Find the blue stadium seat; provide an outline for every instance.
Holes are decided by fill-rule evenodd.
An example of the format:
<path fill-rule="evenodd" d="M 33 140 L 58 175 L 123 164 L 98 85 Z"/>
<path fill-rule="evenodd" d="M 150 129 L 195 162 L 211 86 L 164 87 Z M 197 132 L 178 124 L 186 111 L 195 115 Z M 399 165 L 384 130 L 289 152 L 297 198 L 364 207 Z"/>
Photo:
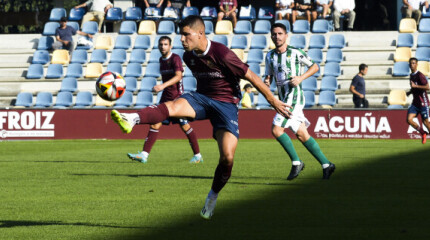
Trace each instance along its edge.
<path fill-rule="evenodd" d="M 272 80 L 270 86 L 270 90 L 274 93 L 277 89 L 276 81 L 274 80 Z"/>
<path fill-rule="evenodd" d="M 159 20 L 162 16 L 162 12 L 161 8 L 151 7 L 149 7 L 145 9 L 144 16 L 144 20 Z"/>
<path fill-rule="evenodd" d="M 264 60 L 264 54 L 262 50 L 260 49 L 251 49 L 248 51 L 247 62 L 248 63 L 256 63 L 261 64 Z"/>
<path fill-rule="evenodd" d="M 249 69 L 256 74 L 256 75 L 261 76 L 261 71 L 260 64 L 254 63 L 249 63 L 248 66 L 249 64 Z"/>
<path fill-rule="evenodd" d="M 300 19 L 301 20 L 296 20 L 296 21 L 293 25 L 293 33 L 297 33 L 302 34 L 308 33 L 310 30 L 310 25 L 308 21 Z"/>
<path fill-rule="evenodd" d="M 339 63 L 342 62 L 343 58 L 342 50 L 338 48 L 330 48 L 332 49 L 328 49 L 326 56 L 326 62 L 335 62 Z"/>
<path fill-rule="evenodd" d="M 37 108 L 43 108 L 52 106 L 53 102 L 53 98 L 52 93 L 48 92 L 39 92 L 36 97 L 36 101 L 34 107 Z"/>
<path fill-rule="evenodd" d="M 323 61 L 323 54 L 321 49 L 309 49 L 307 53 L 310 58 L 315 62 L 319 64 Z"/>
<path fill-rule="evenodd" d="M 345 47 L 345 40 L 344 35 L 340 34 L 334 34 L 330 36 L 329 41 L 329 48 L 339 48 L 341 49 Z"/>
<path fill-rule="evenodd" d="M 92 92 L 86 91 L 80 91 L 79 93 L 78 91 L 76 98 L 74 108 L 82 108 L 89 107 L 93 105 L 93 97 L 91 93 Z"/>
<path fill-rule="evenodd" d="M 247 38 L 247 36 L 243 35 L 234 35 L 232 39 L 231 46 L 232 49 L 246 49 L 248 45 Z"/>
<path fill-rule="evenodd" d="M 160 51 L 157 49 L 153 49 L 150 54 L 149 58 L 148 63 L 158 63 L 161 56 L 162 56 Z"/>
<path fill-rule="evenodd" d="M 310 108 L 314 106 L 315 104 L 315 92 L 313 91 L 304 91 L 305 103 L 305 108 Z"/>
<path fill-rule="evenodd" d="M 67 68 L 67 72 L 65 77 L 68 78 L 81 78 L 83 75 L 83 68 L 81 64 L 79 63 L 71 63 L 73 64 L 69 64 Z"/>
<path fill-rule="evenodd" d="M 302 49 L 305 48 L 306 44 L 306 39 L 304 35 L 294 35 L 292 36 L 291 36 L 289 45 L 294 47 Z"/>
<path fill-rule="evenodd" d="M 269 6 L 262 6 L 264 7 L 260 7 L 258 13 L 258 19 L 272 20 L 273 19 L 275 15 L 275 11 L 274 11 L 273 7 Z"/>
<path fill-rule="evenodd" d="M 325 33 L 329 32 L 329 22 L 327 20 L 323 19 L 318 19 L 313 22 L 312 32 L 315 33 Z"/>
<path fill-rule="evenodd" d="M 256 108 L 259 109 L 270 109 L 271 107 L 271 106 L 267 101 L 263 94 L 259 93 L 261 94 L 258 94 Z"/>
<path fill-rule="evenodd" d="M 126 108 L 130 107 L 133 103 L 133 93 L 128 91 L 125 91 L 121 97 L 115 102 L 114 107 L 117 108 Z"/>
<path fill-rule="evenodd" d="M 163 92 L 164 91 L 161 91 L 157 93 L 156 98 L 157 96 L 156 103 L 157 104 L 159 104 L 160 103 Z"/>
<path fill-rule="evenodd" d="M 291 30 L 291 26 L 289 21 L 287 20 L 276 20 L 275 23 L 280 23 L 286 26 L 287 32 L 288 34 Z"/>
<path fill-rule="evenodd" d="M 70 92 L 60 92 L 57 94 L 56 101 L 53 107 L 56 108 L 65 108 L 70 107 L 73 103 L 73 94 Z"/>
<path fill-rule="evenodd" d="M 125 77 L 134 77 L 138 78 L 142 76 L 142 67 L 140 63 L 129 63 L 127 66 L 126 70 Z M 148 67 L 147 68 L 148 70 Z"/>
<path fill-rule="evenodd" d="M 88 58 L 87 51 L 82 49 L 78 49 L 74 51 L 73 51 L 71 59 L 71 63 L 75 63 L 86 64 L 88 62 Z"/>
<path fill-rule="evenodd" d="M 59 91 L 62 92 L 73 92 L 77 91 L 78 87 L 78 82 L 76 78 L 69 78 L 67 77 L 62 80 L 61 86 Z"/>
<path fill-rule="evenodd" d="M 172 53 L 174 53 L 178 55 L 179 55 L 179 56 L 182 60 L 183 56 L 184 53 L 186 51 L 182 49 L 172 49 Z"/>
<path fill-rule="evenodd" d="M 214 31 L 214 27 L 212 22 L 210 21 L 205 20 L 204 22 L 205 26 L 205 34 L 208 35 L 213 33 Z"/>
<path fill-rule="evenodd" d="M 405 108 L 401 105 L 393 104 L 395 105 L 389 105 L 388 104 L 387 109 L 401 109 Z"/>
<path fill-rule="evenodd" d="M 266 20 L 257 20 L 254 27 L 254 33 L 257 34 L 266 34 L 270 33 L 271 24 L 270 21 Z"/>
<path fill-rule="evenodd" d="M 409 63 L 407 62 L 395 62 L 393 68 L 393 76 L 398 77 L 409 76 L 410 72 Z"/>
<path fill-rule="evenodd" d="M 172 48 L 175 49 L 183 49 L 183 47 L 182 43 L 180 39 L 181 39 L 181 35 L 176 35 L 173 40 L 172 44 Z"/>
<path fill-rule="evenodd" d="M 423 9 L 421 17 L 424 18 L 430 18 L 430 8 L 426 8 L 425 10 L 426 10 L 424 14 L 424 6 Z"/>
<path fill-rule="evenodd" d="M 336 91 L 338 88 L 338 83 L 336 78 L 332 76 L 324 76 L 321 81 L 320 91 Z"/>
<path fill-rule="evenodd" d="M 187 92 L 196 91 L 197 85 L 197 80 L 193 77 L 184 77 L 183 80 L 184 91 Z"/>
<path fill-rule="evenodd" d="M 409 33 L 401 33 L 398 35 L 397 46 L 398 47 L 407 47 L 411 48 L 413 46 L 414 42 L 413 35 Z"/>
<path fill-rule="evenodd" d="M 419 61 L 430 61 L 430 48 L 420 47 L 416 49 L 415 56 Z"/>
<path fill-rule="evenodd" d="M 54 42 L 54 38 L 50 36 L 43 36 L 39 39 L 38 43 L 37 50 L 50 50 L 52 49 L 52 45 Z"/>
<path fill-rule="evenodd" d="M 163 16 L 163 20 L 170 20 L 175 21 L 179 20 L 179 9 L 178 9 L 171 7 L 165 7 L 164 9 Z"/>
<path fill-rule="evenodd" d="M 130 55 L 130 59 L 129 62 L 132 63 L 138 63 L 142 64 L 146 62 L 146 51 L 143 49 L 133 49 Z"/>
<path fill-rule="evenodd" d="M 257 15 L 256 17 L 256 12 L 255 8 L 251 6 L 251 9 L 249 10 L 249 14 L 245 14 L 244 10 L 246 10 L 244 9 L 249 7 L 247 6 L 243 6 L 245 7 L 241 7 L 239 11 L 239 20 L 252 20 L 256 19 Z"/>
<path fill-rule="evenodd" d="M 59 20 L 63 17 L 67 17 L 67 14 L 65 9 L 63 8 L 53 8 L 50 13 L 49 20 L 50 21 L 61 21 Z"/>
<path fill-rule="evenodd" d="M 121 24 L 119 32 L 119 34 L 133 34 L 137 32 L 137 27 L 136 22 L 132 21 L 123 21 Z"/>
<path fill-rule="evenodd" d="M 69 26 L 73 27 L 76 31 L 80 30 L 79 23 L 74 21 L 69 21 L 65 24 L 68 26 Z"/>
<path fill-rule="evenodd" d="M 112 7 L 114 8 L 109 8 L 105 16 L 105 21 L 122 21 L 123 17 L 122 9 L 117 7 Z"/>
<path fill-rule="evenodd" d="M 47 36 L 55 36 L 56 29 L 60 27 L 60 24 L 57 22 L 49 22 L 45 23 L 44 29 L 42 35 Z"/>
<path fill-rule="evenodd" d="M 144 108 L 148 106 L 153 105 L 153 96 L 152 92 L 142 91 L 137 94 L 136 101 L 134 108 Z"/>
<path fill-rule="evenodd" d="M 137 89 L 137 79 L 134 77 L 125 77 L 124 79 L 126 83 L 126 91 L 135 92 Z"/>
<path fill-rule="evenodd" d="M 138 35 L 135 40 L 134 49 L 143 49 L 145 50 L 150 48 L 151 44 L 150 37 L 146 35 Z"/>
<path fill-rule="evenodd" d="M 107 60 L 107 54 L 105 49 L 96 49 L 93 51 L 92 52 L 90 60 L 91 63 L 97 62 L 98 63 L 102 63 L 102 64 L 106 62 Z"/>
<path fill-rule="evenodd" d="M 418 48 L 421 47 L 430 47 L 430 33 L 420 33 L 418 36 L 417 42 L 417 46 Z M 411 45 L 410 47 L 412 47 Z"/>
<path fill-rule="evenodd" d="M 60 64 L 50 64 L 48 67 L 46 76 L 44 77 L 48 79 L 62 78 L 63 76 L 63 66 Z"/>
<path fill-rule="evenodd" d="M 333 62 L 329 62 L 325 64 L 324 71 L 324 76 L 330 76 L 339 77 L 337 76 L 341 75 L 341 71 L 339 63 Z"/>
<path fill-rule="evenodd" d="M 49 53 L 47 50 L 36 50 L 33 55 L 32 62 L 34 64 L 46 64 L 50 62 L 50 58 Z"/>
<path fill-rule="evenodd" d="M 316 48 L 321 49 L 325 48 L 326 43 L 325 36 L 323 35 L 317 35 L 313 34 L 315 35 L 311 35 L 309 43 L 309 48 Z"/>
<path fill-rule="evenodd" d="M 81 21 L 86 12 L 86 9 L 84 8 L 72 8 L 69 13 L 69 19 L 67 20 L 72 21 Z"/>
<path fill-rule="evenodd" d="M 160 34 L 171 34 L 175 33 L 175 25 L 173 21 L 165 20 L 163 20 L 159 23 L 157 33 Z"/>
<path fill-rule="evenodd" d="M 158 49 L 159 39 L 160 39 L 162 35 L 156 35 L 154 39 L 153 45 L 153 49 Z"/>
<path fill-rule="evenodd" d="M 124 49 L 113 49 L 111 54 L 110 57 L 110 63 L 117 63 L 124 64 L 122 63 L 126 62 L 126 56 L 127 58 L 126 50 Z"/>
<path fill-rule="evenodd" d="M 191 15 L 198 16 L 199 16 L 199 11 L 197 7 L 185 7 L 182 12 L 182 19 L 186 18 L 186 17 Z"/>
<path fill-rule="evenodd" d="M 188 67 L 184 67 L 184 77 L 193 77 L 193 75 L 191 71 Z"/>
<path fill-rule="evenodd" d="M 109 63 L 106 69 L 106 71 L 109 71 L 119 73 L 121 76 L 123 72 L 123 71 L 121 63 Z"/>
<path fill-rule="evenodd" d="M 201 16 L 203 20 L 208 20 L 210 21 L 217 18 L 217 9 L 215 7 L 209 6 L 204 6 L 201 11 L 200 16 Z"/>
<path fill-rule="evenodd" d="M 43 74 L 43 65 L 41 64 L 31 64 L 28 69 L 27 72 L 26 78 L 29 79 L 38 79 L 42 78 Z"/>
<path fill-rule="evenodd" d="M 125 20 L 138 21 L 140 21 L 142 18 L 142 9 L 139 7 L 128 7 L 125 14 Z"/>
<path fill-rule="evenodd" d="M 227 36 L 223 35 L 215 35 L 212 40 L 213 41 L 221 43 L 228 47 L 229 46 L 228 44 L 228 40 Z"/>
<path fill-rule="evenodd" d="M 336 103 L 336 96 L 334 91 L 322 91 L 319 93 L 319 97 L 318 104 L 321 105 L 325 105 L 334 106 Z"/>
<path fill-rule="evenodd" d="M 234 29 L 234 33 L 237 34 L 248 34 L 252 32 L 252 25 L 250 21 L 246 20 L 239 20 L 237 23 L 235 28 Z"/>
<path fill-rule="evenodd" d="M 158 84 L 156 78 L 152 77 L 145 77 L 143 78 L 142 78 L 140 87 L 139 91 L 145 91 L 152 92 L 153 87 Z"/>
<path fill-rule="evenodd" d="M 420 20 L 419 27 L 419 32 L 430 32 L 430 18 L 423 18 Z"/>
<path fill-rule="evenodd" d="M 31 107 L 33 104 L 33 97 L 31 93 L 27 92 L 20 92 L 17 96 L 15 103 L 15 106 L 26 107 Z"/>
<path fill-rule="evenodd" d="M 81 31 L 92 35 L 96 34 L 98 31 L 98 23 L 93 21 L 89 21 L 84 23 L 83 24 L 82 29 Z"/>
<path fill-rule="evenodd" d="M 267 37 L 263 35 L 253 35 L 251 39 L 251 42 L 250 49 L 256 49 L 254 48 L 261 49 L 266 49 L 267 47 Z"/>
<path fill-rule="evenodd" d="M 316 91 L 317 89 L 317 78 L 312 76 L 302 81 L 301 85 L 303 90 L 306 91 Z"/>

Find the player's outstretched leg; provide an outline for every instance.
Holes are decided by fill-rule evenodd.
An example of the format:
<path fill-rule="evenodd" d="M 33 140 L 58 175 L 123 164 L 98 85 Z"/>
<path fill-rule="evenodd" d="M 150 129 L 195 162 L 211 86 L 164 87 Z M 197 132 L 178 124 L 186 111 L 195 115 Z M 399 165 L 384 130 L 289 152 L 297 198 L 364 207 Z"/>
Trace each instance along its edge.
<path fill-rule="evenodd" d="M 112 110 L 111 113 L 111 117 L 114 122 L 118 124 L 123 132 L 128 134 L 129 133 L 131 132 L 133 127 L 139 122 L 139 115 L 136 113 L 127 114 L 125 113 L 120 113 L 116 110 Z"/>
<path fill-rule="evenodd" d="M 128 153 L 127 156 L 132 160 L 137 161 L 143 163 L 147 163 L 148 154 L 146 153 L 145 155 L 145 152 L 140 152 L 140 151 L 136 154 Z"/>

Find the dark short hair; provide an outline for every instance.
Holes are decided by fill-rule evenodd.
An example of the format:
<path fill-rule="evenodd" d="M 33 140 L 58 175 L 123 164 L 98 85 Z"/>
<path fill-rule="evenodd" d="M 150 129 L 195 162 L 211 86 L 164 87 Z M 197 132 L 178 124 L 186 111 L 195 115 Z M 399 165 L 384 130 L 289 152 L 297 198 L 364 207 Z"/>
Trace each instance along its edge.
<path fill-rule="evenodd" d="M 414 57 L 413 57 L 409 59 L 409 63 L 410 65 L 411 61 L 415 61 L 418 62 L 418 59 Z"/>
<path fill-rule="evenodd" d="M 67 18 L 65 17 L 61 17 L 60 20 L 60 22 L 67 22 Z"/>
<path fill-rule="evenodd" d="M 181 29 L 187 26 L 191 28 L 195 27 L 198 24 L 204 25 L 202 26 L 205 27 L 203 19 L 199 16 L 193 15 L 189 15 L 191 16 L 188 16 L 181 21 L 179 22 L 178 27 Z"/>
<path fill-rule="evenodd" d="M 287 34 L 287 29 L 285 25 L 281 23 L 276 23 L 272 25 L 270 31 L 271 29 L 271 33 L 272 32 L 274 28 L 282 28 Z"/>
<path fill-rule="evenodd" d="M 366 69 L 367 67 L 368 69 L 368 65 L 367 65 L 363 63 L 359 65 L 359 69 L 360 73 L 361 71 Z"/>
<path fill-rule="evenodd" d="M 168 40 L 169 42 L 169 44 L 170 46 L 172 41 L 170 37 L 166 36 L 161 36 L 159 39 L 158 43 L 161 43 L 161 41 Z"/>
<path fill-rule="evenodd" d="M 252 85 L 248 83 L 246 84 L 245 84 L 243 89 L 245 90 L 249 88 L 252 88 Z"/>

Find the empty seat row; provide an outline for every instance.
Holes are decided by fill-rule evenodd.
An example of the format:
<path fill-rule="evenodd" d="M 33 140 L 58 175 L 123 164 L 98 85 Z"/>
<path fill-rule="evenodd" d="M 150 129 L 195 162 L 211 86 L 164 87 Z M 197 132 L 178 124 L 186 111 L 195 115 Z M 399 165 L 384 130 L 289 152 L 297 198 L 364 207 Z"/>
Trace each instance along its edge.
<path fill-rule="evenodd" d="M 403 61 L 401 62 L 395 62 L 393 68 L 392 75 L 398 77 L 402 77 L 409 76 L 410 72 L 409 62 Z M 423 73 L 425 76 L 430 77 L 430 62 L 426 61 L 418 61 L 418 63 L 417 70 Z"/>
<path fill-rule="evenodd" d="M 53 106 L 53 97 L 52 93 L 48 92 L 40 92 L 37 94 L 35 103 L 33 105 L 33 97 L 31 93 L 27 92 L 22 92 L 18 94 L 16 99 L 15 106 L 20 107 L 27 107 L 44 108 L 51 107 L 62 108 L 69 107 L 73 105 L 76 108 L 80 108 L 90 106 L 93 104 L 93 97 L 91 92 L 86 91 L 82 91 L 77 93 L 74 105 L 73 102 L 73 94 L 70 92 L 59 92 L 57 95 L 56 102 Z"/>
<path fill-rule="evenodd" d="M 408 33 L 401 33 L 398 35 L 397 46 L 398 47 L 407 47 L 412 48 L 414 45 L 414 38 L 412 34 Z M 418 35 L 417 42 L 417 47 L 430 47 L 430 33 L 421 33 Z"/>
<path fill-rule="evenodd" d="M 397 62 L 408 62 L 409 60 L 412 56 L 412 52 L 411 48 L 407 47 L 397 47 L 394 56 L 394 61 Z M 415 54 L 415 58 L 416 58 L 420 61 L 430 61 L 430 48 L 428 47 L 420 47 L 416 49 Z"/>
<path fill-rule="evenodd" d="M 417 31 L 417 24 L 414 18 L 404 18 L 400 21 L 399 28 L 399 32 L 402 33 L 413 33 Z M 430 32 L 430 18 L 422 18 L 420 21 L 418 31 L 421 32 Z"/>
<path fill-rule="evenodd" d="M 339 89 L 337 78 L 333 76 L 324 76 L 321 81 L 320 90 L 321 91 L 335 91 Z M 301 82 L 302 86 L 301 84 L 303 90 L 306 91 L 314 91 L 318 90 L 317 85 L 317 79 L 314 77 L 310 77 Z"/>

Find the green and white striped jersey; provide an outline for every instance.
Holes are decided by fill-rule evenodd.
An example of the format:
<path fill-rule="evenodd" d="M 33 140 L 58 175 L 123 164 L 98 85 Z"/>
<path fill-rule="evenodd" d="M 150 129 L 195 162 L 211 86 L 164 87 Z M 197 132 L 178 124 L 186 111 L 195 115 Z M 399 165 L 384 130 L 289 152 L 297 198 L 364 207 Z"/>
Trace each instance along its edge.
<path fill-rule="evenodd" d="M 287 46 L 287 50 L 283 53 L 277 53 L 275 49 L 268 52 L 266 56 L 266 69 L 265 74 L 266 76 L 270 75 L 274 77 L 278 88 L 279 99 L 284 102 L 293 107 L 297 104 L 303 105 L 305 104 L 303 92 L 301 86 L 301 84 L 295 87 L 291 87 L 289 84 L 290 79 L 295 76 L 301 76 L 304 72 L 303 66 L 311 67 L 314 63 L 312 59 L 301 49 L 296 48 L 291 46 Z"/>

